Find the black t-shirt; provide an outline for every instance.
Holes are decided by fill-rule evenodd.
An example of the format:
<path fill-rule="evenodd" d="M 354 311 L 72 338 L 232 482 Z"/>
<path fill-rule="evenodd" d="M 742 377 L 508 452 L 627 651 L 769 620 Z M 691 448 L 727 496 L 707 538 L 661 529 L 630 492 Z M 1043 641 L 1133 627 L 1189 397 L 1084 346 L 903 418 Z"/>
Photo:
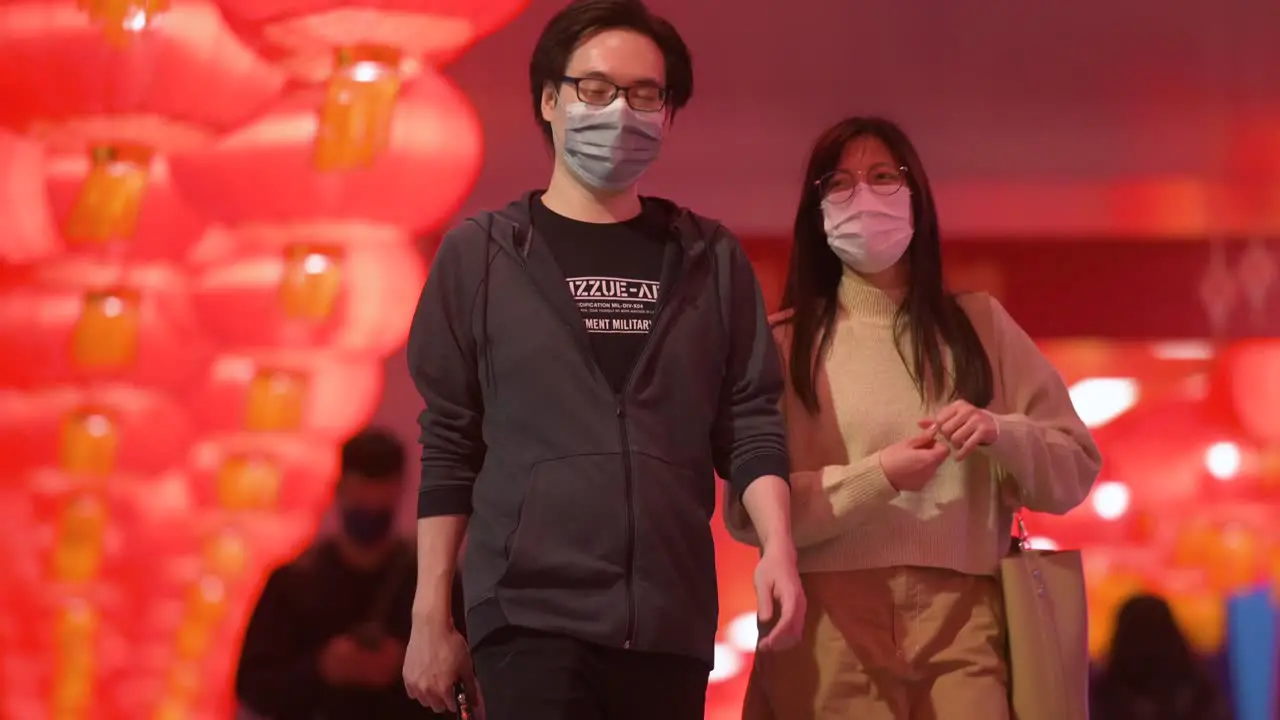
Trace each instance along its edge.
<path fill-rule="evenodd" d="M 647 341 L 659 295 L 665 248 L 671 236 L 663 220 L 650 209 L 625 222 L 605 224 L 583 222 L 564 217 L 545 207 L 539 199 L 533 203 L 533 223 L 539 238 L 547 244 L 564 276 L 584 323 L 597 364 L 616 392 L 622 392 L 638 357 Z"/>

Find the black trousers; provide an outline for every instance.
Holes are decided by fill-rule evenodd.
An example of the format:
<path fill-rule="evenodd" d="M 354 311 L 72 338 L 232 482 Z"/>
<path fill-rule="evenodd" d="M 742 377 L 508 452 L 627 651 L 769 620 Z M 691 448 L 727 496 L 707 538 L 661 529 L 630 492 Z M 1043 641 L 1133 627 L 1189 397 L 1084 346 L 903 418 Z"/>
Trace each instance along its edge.
<path fill-rule="evenodd" d="M 693 658 L 602 647 L 562 636 L 515 628 L 505 628 L 484 639 L 472 654 L 488 720 L 703 720 L 710 667 Z"/>

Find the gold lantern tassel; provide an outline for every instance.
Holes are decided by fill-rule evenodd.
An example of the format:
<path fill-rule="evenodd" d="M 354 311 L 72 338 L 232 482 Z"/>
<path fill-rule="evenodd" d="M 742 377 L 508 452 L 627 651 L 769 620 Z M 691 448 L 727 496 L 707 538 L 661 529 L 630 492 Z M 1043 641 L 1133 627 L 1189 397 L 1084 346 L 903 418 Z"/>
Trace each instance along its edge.
<path fill-rule="evenodd" d="M 119 444 L 119 436 L 116 424 L 110 414 L 89 408 L 70 413 L 62 422 L 59 449 L 59 463 L 62 470 L 68 474 L 93 478 L 104 478 L 113 472 Z"/>
<path fill-rule="evenodd" d="M 245 429 L 254 432 L 291 432 L 300 430 L 307 391 L 307 379 L 302 373 L 274 370 L 261 370 L 249 383 L 245 414 Z"/>
<path fill-rule="evenodd" d="M 203 683 L 201 676 L 194 664 L 181 662 L 171 666 L 165 681 L 165 691 L 153 715 L 153 720 L 183 720 L 195 716 L 191 709 L 196 706 Z"/>
<path fill-rule="evenodd" d="M 176 637 L 176 648 L 179 658 L 188 661 L 198 661 L 206 656 L 226 610 L 226 593 L 225 586 L 221 580 L 212 576 L 205 576 L 188 589 L 185 612 Z"/>
<path fill-rule="evenodd" d="M 155 17 L 170 8 L 170 0 L 77 0 L 77 6 L 90 17 L 91 21 L 100 26 L 109 42 L 117 46 L 126 45 L 138 34 L 147 29 Z"/>
<path fill-rule="evenodd" d="M 75 603 L 60 610 L 55 621 L 55 668 L 52 688 L 51 717 L 60 720 L 70 720 L 87 717 L 93 693 L 95 664 L 94 659 L 94 641 L 99 620 L 94 609 L 85 603 Z"/>
<path fill-rule="evenodd" d="M 187 701 L 179 697 L 167 696 L 157 705 L 156 710 L 153 716 L 153 720 L 185 720 L 194 716 Z"/>
<path fill-rule="evenodd" d="M 401 53 L 393 48 L 371 45 L 337 49 L 335 60 L 335 69 L 328 84 L 325 102 L 320 114 L 313 160 L 316 169 L 322 171 L 349 170 L 369 166 L 388 145 L 394 108 L 401 88 L 400 66 Z"/>
<path fill-rule="evenodd" d="M 217 496 L 220 507 L 232 511 L 270 510 L 276 506 L 282 481 L 280 470 L 275 464 L 266 459 L 246 456 L 227 458 L 219 470 L 217 478 Z"/>
<path fill-rule="evenodd" d="M 73 365 L 80 368 L 103 370 L 123 369 L 132 364 L 137 355 L 140 325 L 139 311 L 140 299 L 138 292 L 128 289 L 115 289 L 87 293 L 72 334 L 71 353 Z"/>
<path fill-rule="evenodd" d="M 82 495 L 71 500 L 63 510 L 58 525 L 58 532 L 52 555 L 51 574 L 56 581 L 80 584 L 93 580 L 98 574 L 102 560 L 105 535 L 108 518 L 106 508 L 99 498 L 92 495 Z"/>
<path fill-rule="evenodd" d="M 225 529 L 206 539 L 203 550 L 204 564 L 212 576 L 227 581 L 231 581 L 240 578 L 248 567 L 250 552 L 243 536 L 231 529 Z"/>
<path fill-rule="evenodd" d="M 148 179 L 153 150 L 135 145 L 117 144 L 96 146 L 90 150 L 90 168 L 64 226 L 64 233 L 71 244 L 80 246 L 105 244 L 113 241 L 131 239 L 135 232 Z"/>
<path fill-rule="evenodd" d="M 286 316 L 293 319 L 317 322 L 327 319 L 335 307 L 342 284 L 342 267 L 343 251 L 338 247 L 296 245 L 285 250 L 285 270 L 279 289 L 279 300 Z"/>

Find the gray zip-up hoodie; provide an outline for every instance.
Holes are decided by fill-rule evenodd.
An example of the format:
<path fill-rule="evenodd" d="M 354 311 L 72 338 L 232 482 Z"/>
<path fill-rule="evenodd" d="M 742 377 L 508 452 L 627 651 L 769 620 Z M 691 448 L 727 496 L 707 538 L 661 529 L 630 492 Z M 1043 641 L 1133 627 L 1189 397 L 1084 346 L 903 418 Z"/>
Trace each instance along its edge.
<path fill-rule="evenodd" d="M 510 625 L 561 634 L 601 645 L 681 654 L 712 662 L 719 602 L 710 521 L 715 508 L 715 472 L 728 479 L 737 494 L 762 475 L 788 476 L 788 459 L 779 399 L 783 388 L 780 368 L 755 275 L 737 240 L 721 225 L 658 198 L 643 201 L 670 218 L 671 239 L 666 252 L 653 330 L 622 393 L 616 394 L 595 363 L 585 329 L 561 271 L 530 221 L 531 193 L 502 210 L 469 218 L 445 236 L 435 258 L 413 322 L 408 345 L 409 369 L 427 406 L 421 415 L 422 469 L 418 516 L 469 515 L 467 547 L 462 567 L 469 639 L 474 645 L 498 628 Z"/>

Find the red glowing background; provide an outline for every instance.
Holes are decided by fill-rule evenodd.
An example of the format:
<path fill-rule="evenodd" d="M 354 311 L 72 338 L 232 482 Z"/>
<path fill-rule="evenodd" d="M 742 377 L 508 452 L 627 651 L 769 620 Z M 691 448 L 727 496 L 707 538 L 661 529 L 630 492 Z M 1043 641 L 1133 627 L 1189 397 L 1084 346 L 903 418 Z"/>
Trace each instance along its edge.
<path fill-rule="evenodd" d="M 530 122 L 522 68 L 534 35 L 560 2 L 517 0 L 0 0 L 0 429 L 0 538 L 11 551 L 0 568 L 0 717 L 220 719 L 233 707 L 229 679 L 245 618 L 265 571 L 309 541 L 329 501 L 339 441 L 374 417 L 405 431 L 417 409 L 398 350 L 429 263 L 429 237 L 462 211 L 497 203 L 545 180 L 547 161 Z M 1280 227 L 1280 88 L 1258 69 L 1280 67 L 1280 49 L 1262 29 L 1280 25 L 1276 4 L 1168 12 L 1161 21 L 1096 0 L 1031 10 L 1014 33 L 984 10 L 914 2 L 793 9 L 794 37 L 780 38 L 768 3 L 742 4 L 727 31 L 722 3 L 653 2 L 684 30 L 708 79 L 645 186 L 719 217 L 745 233 L 769 302 L 776 304 L 799 165 L 816 130 L 849 111 L 883 110 L 906 121 L 930 163 L 949 237 L 953 285 L 994 291 L 1038 339 L 1069 383 L 1107 458 L 1102 481 L 1084 506 L 1064 518 L 1030 518 L 1039 543 L 1086 547 L 1096 651 L 1103 650 L 1111 608 L 1143 586 L 1167 592 L 1199 647 L 1220 644 L 1223 594 L 1280 575 L 1280 298 L 1275 237 Z M 719 535 L 722 625 L 707 717 L 736 719 L 750 659 L 753 552 Z M 1062 30 L 1092 15 L 1108 18 L 1086 58 Z M 762 102 L 781 81 L 805 101 Z M 857 91 L 857 102 L 830 89 L 832 68 Z M 848 27 L 868 27 L 849 58 Z M 1041 58 L 1029 80 L 1025 58 Z M 871 69 L 866 58 L 898 58 Z"/>

